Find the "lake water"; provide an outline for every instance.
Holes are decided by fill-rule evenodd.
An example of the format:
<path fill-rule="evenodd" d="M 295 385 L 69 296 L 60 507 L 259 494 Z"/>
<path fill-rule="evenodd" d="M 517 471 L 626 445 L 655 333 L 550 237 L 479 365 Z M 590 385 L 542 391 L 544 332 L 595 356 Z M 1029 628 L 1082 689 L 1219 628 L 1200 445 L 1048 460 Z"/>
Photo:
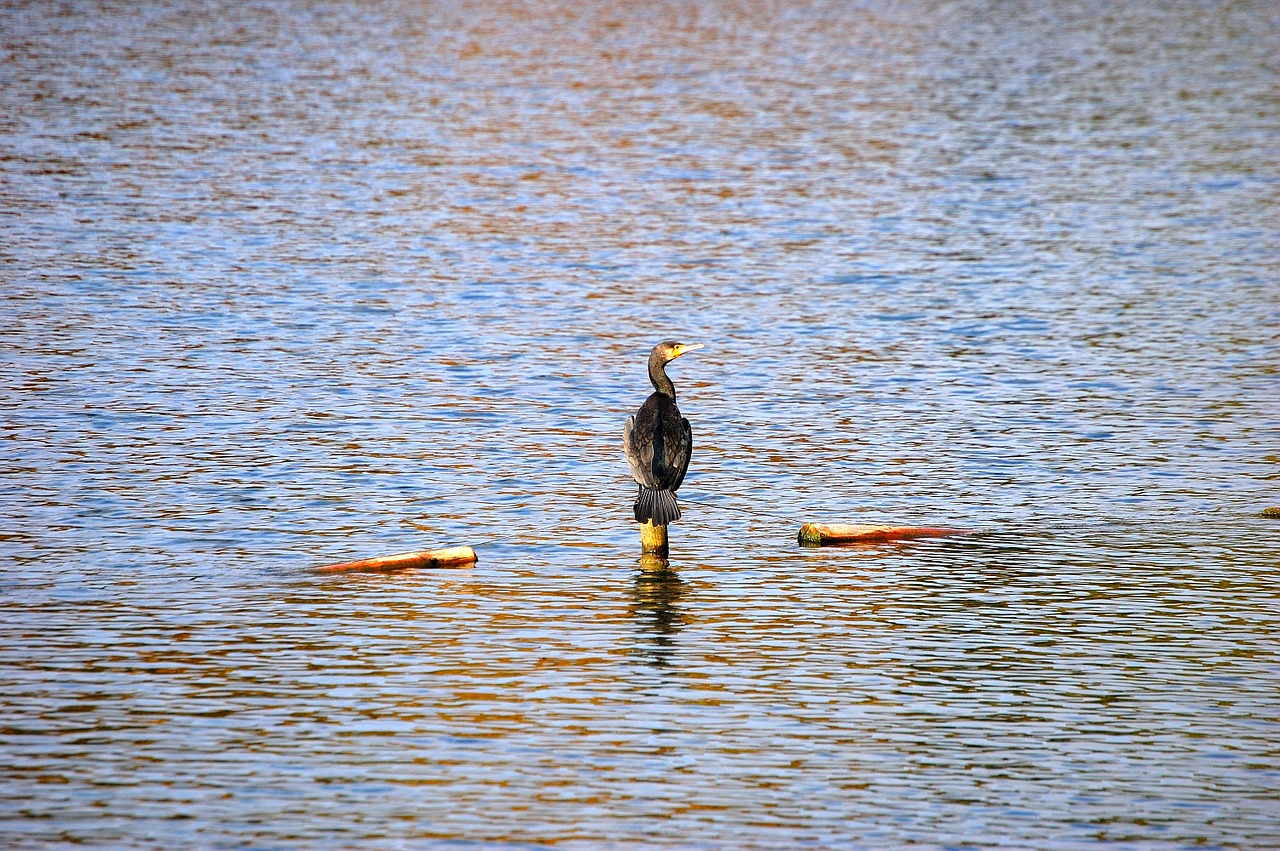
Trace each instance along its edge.
<path fill-rule="evenodd" d="M 156 847 L 1036 847 L 1274 847 L 1280 839 L 1280 523 L 1258 513 L 1280 502 L 1280 50 L 1280 7 L 1268 2 L 767 2 L 172 2 L 6 2 L 0 10 L 0 556 L 0 844 Z M 640 563 L 621 425 L 649 392 L 643 361 L 656 341 L 705 342 L 671 368 L 696 444 L 668 567 Z M 955 524 L 974 536 L 848 549 L 800 549 L 795 536 L 803 520 Z M 452 544 L 475 544 L 481 561 L 470 569 L 320 577 L 315 564 Z"/>

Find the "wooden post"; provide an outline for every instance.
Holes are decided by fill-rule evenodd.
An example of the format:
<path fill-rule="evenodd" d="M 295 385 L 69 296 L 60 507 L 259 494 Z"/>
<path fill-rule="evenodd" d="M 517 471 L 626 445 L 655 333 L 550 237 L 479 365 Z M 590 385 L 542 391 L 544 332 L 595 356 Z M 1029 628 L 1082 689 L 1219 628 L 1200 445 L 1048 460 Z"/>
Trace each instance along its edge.
<path fill-rule="evenodd" d="M 654 525 L 652 521 L 648 521 L 641 526 L 642 552 L 655 554 L 666 558 L 669 552 L 667 525 Z"/>
<path fill-rule="evenodd" d="M 669 571 L 670 567 L 668 559 L 664 556 L 653 553 L 643 553 L 638 561 L 641 570 L 651 573 Z"/>
<path fill-rule="evenodd" d="M 332 573 L 354 571 L 372 571 L 383 572 L 414 568 L 469 567 L 478 560 L 474 551 L 470 546 L 460 546 L 445 549 L 404 553 L 318 567 L 316 571 L 322 573 Z"/>

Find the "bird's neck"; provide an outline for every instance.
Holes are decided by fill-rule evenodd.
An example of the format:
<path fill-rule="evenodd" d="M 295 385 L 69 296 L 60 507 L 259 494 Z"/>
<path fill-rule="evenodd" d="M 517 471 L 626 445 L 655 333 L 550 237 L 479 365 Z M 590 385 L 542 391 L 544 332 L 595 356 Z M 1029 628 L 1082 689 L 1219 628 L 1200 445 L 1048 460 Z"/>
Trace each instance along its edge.
<path fill-rule="evenodd" d="M 659 357 L 651 356 L 648 365 L 649 378 L 656 391 L 665 395 L 674 400 L 676 396 L 674 385 L 665 372 L 665 364 Z"/>

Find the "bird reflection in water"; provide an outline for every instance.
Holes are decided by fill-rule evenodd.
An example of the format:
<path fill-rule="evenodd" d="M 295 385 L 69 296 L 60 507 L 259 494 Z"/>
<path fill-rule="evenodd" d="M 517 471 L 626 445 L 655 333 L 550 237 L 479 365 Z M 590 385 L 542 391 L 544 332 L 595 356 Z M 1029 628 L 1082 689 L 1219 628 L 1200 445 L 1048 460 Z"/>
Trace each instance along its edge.
<path fill-rule="evenodd" d="M 684 615 L 678 604 L 684 590 L 684 584 L 675 570 L 671 569 L 667 559 L 654 555 L 645 555 L 640 558 L 640 569 L 635 579 L 631 612 L 641 633 L 641 637 L 647 639 L 647 644 L 638 646 L 637 650 L 645 655 L 650 665 L 659 668 L 667 668 L 675 651 L 675 636 L 683 625 Z"/>

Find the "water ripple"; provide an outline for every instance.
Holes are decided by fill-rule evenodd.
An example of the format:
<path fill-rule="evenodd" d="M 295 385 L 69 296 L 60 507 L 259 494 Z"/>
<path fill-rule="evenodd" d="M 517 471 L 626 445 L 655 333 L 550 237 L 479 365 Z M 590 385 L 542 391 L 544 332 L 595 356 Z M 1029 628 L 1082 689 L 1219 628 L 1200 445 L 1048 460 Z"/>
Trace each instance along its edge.
<path fill-rule="evenodd" d="M 156 3 L 10 4 L 0 10 L 0 349 L 0 547 L 9 568 L 0 580 L 0 835 L 20 846 L 711 847 L 1267 847 L 1276 825 L 1276 524 L 1256 515 L 1276 499 L 1276 228 L 1276 11 L 1262 2 L 997 5 L 982 1 L 625 4 L 550 3 Z M 670 565 L 638 564 L 620 425 L 648 390 L 642 361 L 652 343 L 672 336 L 708 344 L 672 368 L 697 446 Z M 795 545 L 800 520 L 945 523 L 976 530 L 964 537 L 813 551 Z M 472 570 L 318 577 L 318 563 L 450 543 L 481 544 Z"/>

